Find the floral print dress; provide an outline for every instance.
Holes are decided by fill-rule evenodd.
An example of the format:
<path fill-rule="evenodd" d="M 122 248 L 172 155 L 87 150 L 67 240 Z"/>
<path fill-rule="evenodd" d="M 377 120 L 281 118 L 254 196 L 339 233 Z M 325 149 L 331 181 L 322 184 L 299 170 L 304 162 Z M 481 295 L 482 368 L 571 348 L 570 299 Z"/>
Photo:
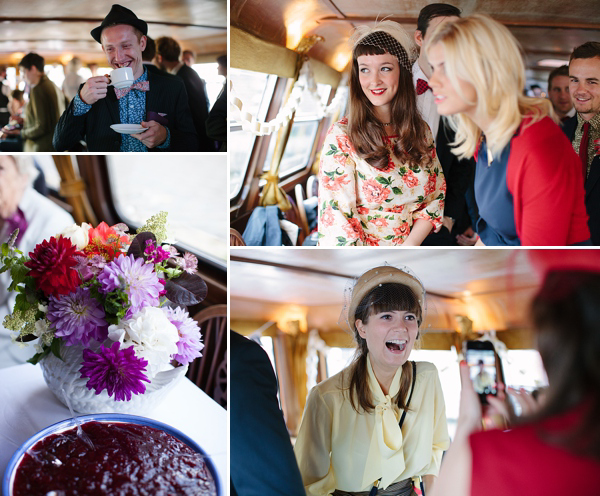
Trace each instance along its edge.
<path fill-rule="evenodd" d="M 347 117 L 332 126 L 327 135 L 321 157 L 319 173 L 319 246 L 357 246 L 362 245 L 385 246 L 402 244 L 409 234 L 415 219 L 425 219 L 432 223 L 435 231 L 439 230 L 442 224 L 446 187 L 444 176 L 437 158 L 432 136 L 429 132 L 432 160 L 427 164 L 412 166 L 402 163 L 390 152 L 397 137 L 389 137 L 385 140 L 390 151 L 389 166 L 383 170 L 377 169 L 358 156 L 347 134 Z"/>

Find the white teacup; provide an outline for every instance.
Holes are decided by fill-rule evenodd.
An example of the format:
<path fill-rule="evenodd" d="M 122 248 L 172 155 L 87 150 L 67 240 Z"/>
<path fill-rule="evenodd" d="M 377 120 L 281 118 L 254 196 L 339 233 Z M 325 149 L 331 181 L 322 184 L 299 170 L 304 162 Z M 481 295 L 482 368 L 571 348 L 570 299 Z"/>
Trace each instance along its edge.
<path fill-rule="evenodd" d="M 134 80 L 133 71 L 131 67 L 122 67 L 114 70 L 110 72 L 110 76 L 111 84 L 116 88 L 123 89 L 131 86 Z"/>

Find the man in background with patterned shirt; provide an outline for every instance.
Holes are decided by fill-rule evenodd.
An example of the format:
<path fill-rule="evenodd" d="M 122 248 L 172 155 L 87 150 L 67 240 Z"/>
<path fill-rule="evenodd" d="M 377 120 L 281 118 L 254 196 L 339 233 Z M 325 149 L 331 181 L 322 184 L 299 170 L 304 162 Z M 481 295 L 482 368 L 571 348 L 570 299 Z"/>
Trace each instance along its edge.
<path fill-rule="evenodd" d="M 575 151 L 579 155 L 582 165 L 582 174 L 585 186 L 585 202 L 589 219 L 588 224 L 591 234 L 591 240 L 594 245 L 600 245 L 600 42 L 587 42 L 574 49 L 570 57 L 569 68 L 569 91 L 577 114 L 568 121 L 564 123 L 563 130 L 572 143 Z"/>
<path fill-rule="evenodd" d="M 57 151 L 72 150 L 82 139 L 86 142 L 88 151 L 110 152 L 117 151 L 125 152 L 166 151 L 197 151 L 197 137 L 193 124 L 186 91 L 182 82 L 172 78 L 149 72 L 143 67 L 142 52 L 146 45 L 147 24 L 127 8 L 115 4 L 100 26 L 91 31 L 92 37 L 100 43 L 110 65 L 114 68 L 131 67 L 135 80 L 130 88 L 115 90 L 107 76 L 99 76 L 88 79 L 61 117 L 54 134 L 53 144 Z M 119 134 L 111 129 L 111 124 L 140 124 L 147 129 L 142 133 L 130 135 Z"/>

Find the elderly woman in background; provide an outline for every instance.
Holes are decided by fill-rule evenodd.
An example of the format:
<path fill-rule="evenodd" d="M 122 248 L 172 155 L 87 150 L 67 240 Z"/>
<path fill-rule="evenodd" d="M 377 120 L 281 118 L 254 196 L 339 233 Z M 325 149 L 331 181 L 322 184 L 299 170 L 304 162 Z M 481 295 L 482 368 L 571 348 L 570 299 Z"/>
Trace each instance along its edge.
<path fill-rule="evenodd" d="M 34 190 L 32 184 L 38 174 L 31 156 L 16 156 L 0 155 L 0 243 L 6 242 L 13 231 L 18 228 L 19 232 L 15 246 L 26 255 L 33 250 L 36 244 L 59 233 L 74 223 L 72 216 L 50 200 Z M 21 350 L 11 342 L 9 332 L 4 329 L 2 322 L 5 316 L 10 313 L 15 302 L 16 295 L 7 291 L 10 284 L 10 273 L 0 273 L 0 367 L 5 367 L 21 363 L 33 355 L 33 347 Z"/>

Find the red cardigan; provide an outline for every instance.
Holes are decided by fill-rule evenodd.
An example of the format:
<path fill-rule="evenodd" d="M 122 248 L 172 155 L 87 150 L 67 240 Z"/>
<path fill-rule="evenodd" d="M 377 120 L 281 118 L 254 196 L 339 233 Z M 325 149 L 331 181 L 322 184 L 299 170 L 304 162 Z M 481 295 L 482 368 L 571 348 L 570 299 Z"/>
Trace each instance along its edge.
<path fill-rule="evenodd" d="M 472 461 L 471 496 L 572 496 L 591 496 L 600 494 L 600 460 L 579 456 L 561 448 L 542 441 L 536 425 L 525 425 L 509 431 L 492 430 L 471 434 L 470 441 Z M 582 410 L 578 408 L 559 416 L 554 417 L 543 422 L 544 428 L 552 432 L 573 428 L 580 421 Z"/>
<path fill-rule="evenodd" d="M 507 186 L 513 197 L 515 226 L 522 246 L 535 245 L 572 245 L 589 239 L 590 235 L 587 223 L 588 218 L 584 202 L 585 194 L 580 162 L 571 144 L 559 127 L 548 116 L 535 123 L 528 126 L 529 119 L 524 120 L 517 135 L 512 139 L 510 155 L 507 166 Z"/>

